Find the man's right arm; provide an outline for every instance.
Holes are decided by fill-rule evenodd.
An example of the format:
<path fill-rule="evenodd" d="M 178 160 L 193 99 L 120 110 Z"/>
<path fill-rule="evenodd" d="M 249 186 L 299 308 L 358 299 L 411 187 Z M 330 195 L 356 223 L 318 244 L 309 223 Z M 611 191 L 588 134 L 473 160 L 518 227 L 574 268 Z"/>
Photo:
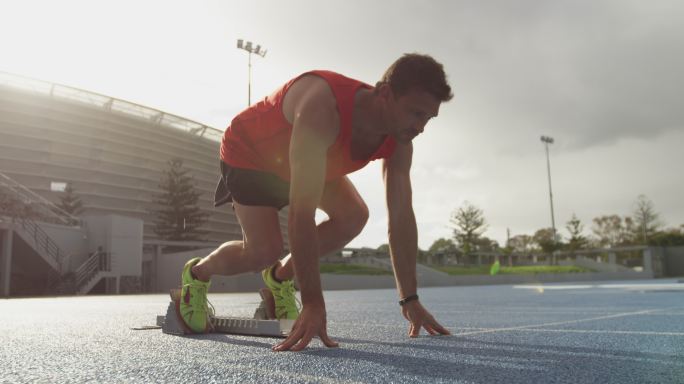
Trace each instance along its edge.
<path fill-rule="evenodd" d="M 273 348 L 277 351 L 289 350 L 296 351 L 305 348 L 314 336 L 319 336 L 327 346 L 337 346 L 327 335 L 325 306 L 322 293 L 319 268 L 319 250 L 315 217 L 315 212 L 323 193 L 325 183 L 327 150 L 334 142 L 338 132 L 337 113 L 332 93 L 326 84 L 314 82 L 310 89 L 304 92 L 293 103 L 293 129 L 290 145 L 290 199 L 288 232 L 290 247 L 294 263 L 295 273 L 301 293 L 303 307 L 300 315 L 287 339 Z"/>

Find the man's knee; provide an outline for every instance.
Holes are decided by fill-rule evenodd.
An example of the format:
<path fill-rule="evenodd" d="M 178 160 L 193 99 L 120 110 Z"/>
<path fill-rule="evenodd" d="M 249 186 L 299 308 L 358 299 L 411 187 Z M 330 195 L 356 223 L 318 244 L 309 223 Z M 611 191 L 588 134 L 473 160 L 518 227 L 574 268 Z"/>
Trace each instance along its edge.
<path fill-rule="evenodd" d="M 268 241 L 259 241 L 252 245 L 248 244 L 245 249 L 252 264 L 254 271 L 259 271 L 272 265 L 282 256 L 284 247 L 281 240 L 272 240 Z"/>
<path fill-rule="evenodd" d="M 335 219 L 339 220 L 343 232 L 350 240 L 360 234 L 367 222 L 369 217 L 369 210 L 365 203 L 361 201 L 357 204 L 352 205 L 345 207 Z"/>

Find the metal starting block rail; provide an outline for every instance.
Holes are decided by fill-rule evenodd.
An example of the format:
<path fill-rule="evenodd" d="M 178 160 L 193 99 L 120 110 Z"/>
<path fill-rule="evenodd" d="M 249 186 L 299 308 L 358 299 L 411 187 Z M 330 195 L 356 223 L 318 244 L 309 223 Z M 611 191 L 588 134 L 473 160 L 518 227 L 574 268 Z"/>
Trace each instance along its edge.
<path fill-rule="evenodd" d="M 266 306 L 267 304 L 263 300 L 255 312 L 254 318 L 227 317 L 217 316 L 210 316 L 210 322 L 213 327 L 212 333 L 220 333 L 246 335 L 269 337 L 287 337 L 294 323 L 294 320 L 278 319 L 266 319 Z M 166 314 L 158 316 L 156 322 L 157 326 L 161 327 L 163 333 L 175 335 L 181 335 L 190 334 L 179 318 L 177 313 L 176 306 L 177 292 L 171 292 L 172 301 L 168 305 Z"/>

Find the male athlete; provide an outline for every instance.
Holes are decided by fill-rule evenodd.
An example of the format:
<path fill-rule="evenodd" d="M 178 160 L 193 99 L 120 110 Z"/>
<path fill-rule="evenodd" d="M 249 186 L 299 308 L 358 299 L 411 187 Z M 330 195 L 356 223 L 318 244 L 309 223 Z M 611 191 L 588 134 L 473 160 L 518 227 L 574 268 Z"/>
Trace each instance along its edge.
<path fill-rule="evenodd" d="M 318 258 L 343 247 L 361 232 L 368 218 L 368 208 L 346 175 L 363 167 L 372 160 L 383 159 L 383 175 L 389 220 L 389 245 L 402 313 L 410 323 L 409 336 L 416 337 L 422 328 L 432 335 L 448 333 L 421 304 L 418 298 L 416 277 L 417 229 L 412 203 L 410 172 L 412 157 L 412 140 L 423 131 L 427 122 L 438 114 L 440 104 L 453 98 L 442 65 L 428 55 L 406 54 L 391 65 L 375 87 L 330 71 L 307 72 L 291 80 L 272 94 L 235 117 L 223 136 L 220 152 L 222 177 L 217 188 L 216 205 L 231 201 L 243 231 L 243 240 L 224 243 L 207 257 L 191 259 L 183 268 L 181 297 L 179 309 L 183 322 L 193 332 L 204 333 L 208 326 L 207 292 L 212 275 L 231 275 L 261 270 L 265 284 L 273 293 L 277 318 L 296 319 L 289 337 L 272 348 L 276 351 L 302 351 L 316 335 L 328 347 L 339 346 L 327 334 L 325 305 L 321 285 Z M 279 210 L 288 205 L 289 209 L 288 229 L 291 254 L 279 261 L 284 249 L 278 215 Z M 295 275 L 301 292 L 301 314 L 297 306 L 293 279 Z M 329 219 L 316 226 L 315 212 L 317 208 L 325 212 Z"/>

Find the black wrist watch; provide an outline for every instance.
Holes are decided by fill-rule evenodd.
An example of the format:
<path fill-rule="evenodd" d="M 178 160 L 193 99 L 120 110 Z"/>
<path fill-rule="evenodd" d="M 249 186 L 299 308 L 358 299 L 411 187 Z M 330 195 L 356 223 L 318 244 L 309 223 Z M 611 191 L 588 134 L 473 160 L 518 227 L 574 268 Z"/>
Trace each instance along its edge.
<path fill-rule="evenodd" d="M 420 297 L 416 294 L 409 296 L 400 300 L 399 303 L 400 306 L 404 306 L 407 303 L 411 301 L 418 300 L 419 298 Z"/>

